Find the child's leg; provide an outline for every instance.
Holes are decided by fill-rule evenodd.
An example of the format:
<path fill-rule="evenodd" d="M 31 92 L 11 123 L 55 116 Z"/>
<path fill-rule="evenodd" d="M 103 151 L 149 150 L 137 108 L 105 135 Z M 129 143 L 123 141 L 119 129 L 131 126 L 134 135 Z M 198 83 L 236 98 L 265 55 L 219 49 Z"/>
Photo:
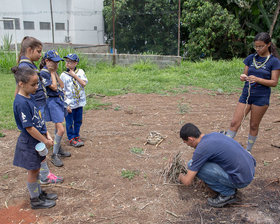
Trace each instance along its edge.
<path fill-rule="evenodd" d="M 63 177 L 60 177 L 55 175 L 50 172 L 46 159 L 45 160 L 41 162 L 40 175 L 39 174 L 40 178 L 40 184 L 49 184 L 62 183 L 63 181 Z"/>
<path fill-rule="evenodd" d="M 79 137 L 80 128 L 82 124 L 83 112 L 83 107 L 78 107 L 80 108 L 77 108 L 73 110 L 72 109 L 74 124 L 74 137 Z"/>
<path fill-rule="evenodd" d="M 76 136 L 72 136 L 74 135 L 73 117 L 73 111 L 72 109 L 72 113 L 68 113 L 66 117 L 65 116 L 66 126 L 66 130 L 68 139 L 70 140 Z"/>
<path fill-rule="evenodd" d="M 55 126 L 55 128 L 57 131 L 55 135 L 54 142 L 53 150 L 53 154 L 51 158 L 52 158 L 51 161 L 55 166 L 59 167 L 63 166 L 63 164 L 59 157 L 58 158 L 58 154 L 61 142 L 62 137 L 64 133 L 64 128 L 62 123 L 56 123 Z"/>
<path fill-rule="evenodd" d="M 47 200 L 47 198 L 41 196 L 41 190 L 40 185 L 38 181 L 39 171 L 41 169 L 36 169 L 38 170 L 28 170 L 27 183 L 27 187 L 29 191 L 30 195 L 31 207 L 34 209 L 44 208 L 48 208 L 52 207 L 56 205 L 56 202 L 52 200 Z"/>

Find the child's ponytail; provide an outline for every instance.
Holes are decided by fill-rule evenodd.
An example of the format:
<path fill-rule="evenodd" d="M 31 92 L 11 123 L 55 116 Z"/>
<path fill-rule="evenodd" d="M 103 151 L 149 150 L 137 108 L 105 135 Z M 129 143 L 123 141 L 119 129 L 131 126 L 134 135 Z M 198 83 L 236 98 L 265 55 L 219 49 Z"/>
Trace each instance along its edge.
<path fill-rule="evenodd" d="M 33 50 L 38 47 L 42 46 L 42 42 L 37 39 L 33 37 L 27 36 L 25 36 L 22 41 L 21 43 L 21 47 L 17 62 L 18 64 L 19 62 L 21 58 L 21 57 L 25 55 L 27 50 L 29 47 Z"/>

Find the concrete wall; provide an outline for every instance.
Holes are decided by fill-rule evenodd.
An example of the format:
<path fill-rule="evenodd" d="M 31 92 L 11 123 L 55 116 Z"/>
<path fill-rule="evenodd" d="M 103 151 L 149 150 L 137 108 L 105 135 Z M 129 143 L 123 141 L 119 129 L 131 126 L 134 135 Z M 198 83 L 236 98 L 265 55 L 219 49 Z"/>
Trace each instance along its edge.
<path fill-rule="evenodd" d="M 53 0 L 52 3 L 54 26 L 54 39 L 55 43 L 66 43 L 68 40 L 74 44 L 88 44 L 95 45 L 104 44 L 104 26 L 102 10 L 103 10 L 103 0 Z M 0 19 L 6 17 L 19 19 L 20 29 L 16 29 L 17 42 L 20 43 L 24 36 L 32 36 L 43 42 L 52 42 L 52 33 L 51 29 L 45 30 L 40 29 L 40 22 L 47 22 L 51 23 L 50 4 L 50 0 L 0 0 Z M 6 34 L 13 35 L 13 39 L 15 37 L 14 30 L 4 29 L 3 21 L 0 21 L 0 45 L 2 45 L 1 40 L 5 33 Z M 34 22 L 34 29 L 24 29 L 24 21 Z M 64 23 L 64 29 L 60 30 L 56 29 L 55 23 Z"/>
<path fill-rule="evenodd" d="M 154 63 L 161 67 L 176 65 L 180 64 L 181 62 L 181 57 L 173 56 L 153 55 L 142 55 L 122 54 L 116 54 L 115 56 L 116 64 L 123 65 L 128 65 L 139 62 L 144 61 Z M 83 53 L 83 55 L 87 56 L 90 62 L 94 64 L 98 63 L 99 62 L 106 62 L 112 64 L 113 62 L 113 54 L 107 53 L 103 54 L 93 53 Z"/>

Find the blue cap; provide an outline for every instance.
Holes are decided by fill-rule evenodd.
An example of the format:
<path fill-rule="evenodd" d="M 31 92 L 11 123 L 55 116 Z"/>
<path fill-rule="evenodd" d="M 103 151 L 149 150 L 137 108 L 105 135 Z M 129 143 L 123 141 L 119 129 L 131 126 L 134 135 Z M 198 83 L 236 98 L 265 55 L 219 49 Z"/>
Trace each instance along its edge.
<path fill-rule="evenodd" d="M 57 51 L 53 50 L 50 50 L 46 52 L 44 56 L 44 59 L 48 59 L 54 61 L 54 62 L 65 61 L 58 55 Z"/>
<path fill-rule="evenodd" d="M 77 54 L 69 54 L 63 58 L 67 58 L 73 61 L 78 62 L 79 62 L 79 56 L 78 58 Z"/>

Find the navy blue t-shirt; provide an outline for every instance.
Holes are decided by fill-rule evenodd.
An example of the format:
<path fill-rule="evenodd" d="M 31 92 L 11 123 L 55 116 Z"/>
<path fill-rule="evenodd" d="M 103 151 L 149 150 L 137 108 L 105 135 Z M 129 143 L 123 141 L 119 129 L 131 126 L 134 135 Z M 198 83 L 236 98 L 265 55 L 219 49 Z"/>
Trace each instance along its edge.
<path fill-rule="evenodd" d="M 41 80 L 42 78 L 40 76 L 39 71 L 36 66 L 36 65 L 33 64 L 27 57 L 23 56 L 20 59 L 19 65 L 18 66 L 19 68 L 23 67 L 27 67 L 31 68 L 38 74 L 39 78 L 38 85 L 38 89 L 37 89 L 35 94 L 34 95 L 32 94 L 34 96 L 35 102 L 37 106 L 44 106 L 46 103 L 46 94 L 45 89 L 43 85 Z"/>
<path fill-rule="evenodd" d="M 230 177 L 232 182 L 236 184 L 246 183 L 250 183 L 254 177 L 256 162 L 252 155 L 243 148 L 238 142 L 231 138 L 220 133 L 213 132 L 209 134 L 204 135 L 199 143 L 196 148 L 193 155 L 192 162 L 188 168 L 193 171 L 199 171 L 202 166 L 207 162 L 212 162 L 218 164 Z"/>
<path fill-rule="evenodd" d="M 40 112 L 35 105 L 33 97 L 27 98 L 19 94 L 17 94 L 14 101 L 13 106 L 14 115 L 17 126 L 20 131 L 28 133 L 25 128 L 30 127 L 35 127 L 41 134 L 45 134 L 47 131 L 46 126 L 44 120 L 43 120 Z"/>
<path fill-rule="evenodd" d="M 57 83 L 57 91 L 55 91 L 48 87 L 52 84 L 52 82 L 51 75 L 48 70 L 46 66 L 41 70 L 40 74 L 42 77 L 44 85 L 46 86 L 47 94 L 50 97 L 60 97 L 63 101 L 64 95 L 63 90 L 60 86 L 58 82 Z"/>
<path fill-rule="evenodd" d="M 267 58 L 268 57 L 261 57 L 257 54 L 251 54 L 243 61 L 245 65 L 249 67 L 248 74 L 248 76 L 253 75 L 260 78 L 270 80 L 271 78 L 271 71 L 280 69 L 280 60 L 272 55 L 270 57 L 268 61 L 261 68 L 257 69 L 254 64 L 253 61 L 254 56 L 257 64 L 258 65 L 262 65 L 260 64 L 264 63 Z M 249 85 L 251 85 L 251 89 L 250 94 L 252 96 L 270 96 L 271 90 L 271 88 L 267 86 L 262 85 L 258 83 L 253 83 Z M 247 95 L 248 94 L 248 90 L 249 82 L 245 82 L 243 90 L 243 94 Z"/>

